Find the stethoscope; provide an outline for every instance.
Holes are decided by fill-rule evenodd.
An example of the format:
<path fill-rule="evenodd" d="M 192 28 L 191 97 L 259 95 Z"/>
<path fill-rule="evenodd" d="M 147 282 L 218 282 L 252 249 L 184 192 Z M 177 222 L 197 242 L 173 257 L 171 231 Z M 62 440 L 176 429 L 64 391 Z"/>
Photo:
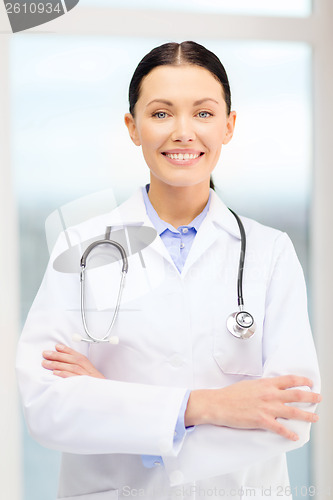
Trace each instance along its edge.
<path fill-rule="evenodd" d="M 73 339 L 77 341 L 83 341 L 91 343 L 105 343 L 118 344 L 119 340 L 117 336 L 111 336 L 111 332 L 114 326 L 119 310 L 123 288 L 124 288 L 125 278 L 128 271 L 128 261 L 125 249 L 120 243 L 110 239 L 111 227 L 107 227 L 105 235 L 105 239 L 95 241 L 89 245 L 82 255 L 80 262 L 80 301 L 81 317 L 83 325 L 87 338 L 83 338 L 78 334 L 74 335 Z M 122 261 L 121 277 L 116 305 L 110 325 L 104 337 L 100 338 L 96 337 L 89 331 L 86 318 L 85 291 L 85 275 L 88 257 L 94 249 L 101 245 L 111 245 L 119 251 Z M 248 312 L 244 310 L 243 287 L 243 273 L 246 249 L 246 235 L 244 227 L 238 215 L 229 209 L 236 219 L 239 227 L 241 238 L 241 247 L 237 283 L 238 306 L 239 310 L 231 314 L 227 319 L 227 330 L 235 337 L 241 339 L 248 339 L 255 333 L 256 325 L 253 316 Z"/>
<path fill-rule="evenodd" d="M 73 340 L 78 341 L 82 341 L 92 343 L 105 343 L 118 344 L 120 339 L 116 336 L 111 336 L 111 333 L 118 314 L 121 301 L 122 292 L 124 287 L 125 279 L 128 269 L 128 261 L 125 249 L 120 243 L 110 239 L 111 227 L 109 226 L 106 228 L 105 239 L 96 241 L 92 243 L 87 247 L 82 256 L 80 262 L 80 303 L 81 317 L 83 325 L 87 338 L 82 337 L 78 334 L 73 334 Z M 89 331 L 86 318 L 85 293 L 85 274 L 88 257 L 94 249 L 101 245 L 110 245 L 117 249 L 121 255 L 122 263 L 121 277 L 117 299 L 116 305 L 110 325 L 104 337 L 100 338 L 96 337 Z"/>
<path fill-rule="evenodd" d="M 237 283 L 238 306 L 239 310 L 236 312 L 231 314 L 227 319 L 227 330 L 234 336 L 241 339 L 248 339 L 254 335 L 256 328 L 256 324 L 252 315 L 248 312 L 244 310 L 243 287 L 243 274 L 246 249 L 246 235 L 244 227 L 238 215 L 229 208 L 230 212 L 235 216 L 239 227 L 241 238 L 241 247 Z"/>

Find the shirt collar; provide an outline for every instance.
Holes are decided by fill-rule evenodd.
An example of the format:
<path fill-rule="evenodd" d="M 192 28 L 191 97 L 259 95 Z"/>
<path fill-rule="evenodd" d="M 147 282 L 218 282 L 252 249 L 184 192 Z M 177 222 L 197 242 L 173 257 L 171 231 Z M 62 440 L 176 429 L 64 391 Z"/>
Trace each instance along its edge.
<path fill-rule="evenodd" d="M 142 187 L 143 198 L 148 216 L 156 229 L 159 235 L 160 235 L 167 229 L 174 233 L 179 231 L 170 224 L 164 221 L 159 217 L 150 200 L 148 195 L 149 185 L 148 183 L 145 187 Z M 194 228 L 197 232 L 201 224 L 205 218 L 208 212 L 210 206 L 211 194 L 211 189 L 210 191 L 209 198 L 207 203 L 205 207 L 201 213 L 185 227 Z"/>

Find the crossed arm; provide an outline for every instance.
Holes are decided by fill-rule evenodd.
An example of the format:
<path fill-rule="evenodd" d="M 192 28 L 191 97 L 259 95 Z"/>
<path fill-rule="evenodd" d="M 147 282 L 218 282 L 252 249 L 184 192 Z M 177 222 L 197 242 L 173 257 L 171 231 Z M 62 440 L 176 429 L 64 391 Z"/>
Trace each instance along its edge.
<path fill-rule="evenodd" d="M 298 435 L 285 427 L 278 419 L 297 420 L 315 423 L 318 419 L 318 415 L 293 406 L 292 403 L 310 403 L 315 404 L 321 401 L 320 394 L 300 389 L 298 387 L 312 387 L 312 381 L 306 377 L 291 375 L 280 376 L 248 381 L 242 381 L 220 389 L 209 389 L 193 390 L 190 395 L 185 415 L 185 426 L 207 424 L 244 429 L 262 429 L 271 431 L 295 442 L 299 439 Z M 106 378 L 92 364 L 87 357 L 64 345 L 57 344 L 54 351 L 44 351 L 42 364 L 44 368 L 52 371 L 55 376 L 65 378 L 84 375 L 102 379 Z"/>

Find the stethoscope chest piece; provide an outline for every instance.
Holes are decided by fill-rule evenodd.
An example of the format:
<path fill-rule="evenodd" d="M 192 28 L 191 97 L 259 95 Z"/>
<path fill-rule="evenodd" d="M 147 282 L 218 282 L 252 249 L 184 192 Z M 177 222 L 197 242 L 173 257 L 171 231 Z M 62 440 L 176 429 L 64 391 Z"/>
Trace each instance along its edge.
<path fill-rule="evenodd" d="M 241 339 L 247 339 L 251 337 L 255 332 L 256 328 L 256 324 L 251 314 L 245 311 L 241 310 L 230 315 L 227 320 L 227 328 L 230 333 L 234 336 Z"/>

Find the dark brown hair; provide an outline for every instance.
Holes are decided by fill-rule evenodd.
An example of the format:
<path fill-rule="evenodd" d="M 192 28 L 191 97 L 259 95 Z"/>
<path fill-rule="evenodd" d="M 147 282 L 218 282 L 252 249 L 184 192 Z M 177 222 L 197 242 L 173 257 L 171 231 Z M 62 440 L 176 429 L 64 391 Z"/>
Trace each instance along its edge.
<path fill-rule="evenodd" d="M 203 46 L 193 41 L 185 41 L 181 43 L 172 42 L 161 45 L 151 50 L 139 63 L 132 77 L 129 88 L 129 111 L 134 117 L 135 109 L 135 105 L 139 98 L 143 78 L 151 72 L 155 68 L 162 65 L 179 65 L 190 64 L 199 66 L 207 69 L 220 82 L 224 92 L 224 97 L 227 107 L 227 113 L 230 114 L 231 106 L 231 93 L 227 74 L 223 65 L 217 56 Z"/>

